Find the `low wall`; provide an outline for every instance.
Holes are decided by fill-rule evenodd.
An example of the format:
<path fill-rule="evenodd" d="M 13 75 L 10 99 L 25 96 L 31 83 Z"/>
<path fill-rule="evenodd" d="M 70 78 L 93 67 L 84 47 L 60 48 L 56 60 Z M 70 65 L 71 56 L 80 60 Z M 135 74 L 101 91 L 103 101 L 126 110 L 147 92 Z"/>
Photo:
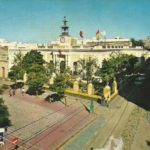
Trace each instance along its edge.
<path fill-rule="evenodd" d="M 103 96 L 95 95 L 88 95 L 87 93 L 79 92 L 74 92 L 74 91 L 70 89 L 66 89 L 65 92 L 67 94 L 79 97 L 86 98 L 90 100 L 94 100 L 96 101 L 103 98 L 101 97 Z M 109 99 L 108 98 L 108 102 L 112 101 L 118 94 L 118 91 L 112 94 L 111 95 Z"/>
<path fill-rule="evenodd" d="M 79 97 L 86 98 L 90 100 L 95 100 L 96 101 L 102 98 L 101 96 L 97 95 L 88 95 L 87 93 L 77 92 L 74 91 L 70 89 L 66 89 L 65 92 L 67 94 Z"/>
<path fill-rule="evenodd" d="M 110 99 L 109 97 L 108 102 L 112 101 L 118 94 L 118 90 L 117 92 L 111 94 Z"/>

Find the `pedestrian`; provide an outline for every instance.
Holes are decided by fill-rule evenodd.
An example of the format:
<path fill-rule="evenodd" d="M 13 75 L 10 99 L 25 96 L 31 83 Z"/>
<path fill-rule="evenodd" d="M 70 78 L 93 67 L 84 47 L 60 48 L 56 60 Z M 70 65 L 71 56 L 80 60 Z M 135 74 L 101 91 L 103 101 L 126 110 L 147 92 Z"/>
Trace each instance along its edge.
<path fill-rule="evenodd" d="M 14 149 L 17 150 L 19 147 L 19 145 L 15 145 Z"/>
<path fill-rule="evenodd" d="M 16 91 L 15 90 L 14 88 L 13 90 L 13 96 L 14 96 Z"/>
<path fill-rule="evenodd" d="M 9 91 L 9 95 L 11 98 L 12 94 L 12 89 L 10 87 Z"/>
<path fill-rule="evenodd" d="M 22 91 L 22 96 L 24 96 L 25 90 L 23 86 Z"/>

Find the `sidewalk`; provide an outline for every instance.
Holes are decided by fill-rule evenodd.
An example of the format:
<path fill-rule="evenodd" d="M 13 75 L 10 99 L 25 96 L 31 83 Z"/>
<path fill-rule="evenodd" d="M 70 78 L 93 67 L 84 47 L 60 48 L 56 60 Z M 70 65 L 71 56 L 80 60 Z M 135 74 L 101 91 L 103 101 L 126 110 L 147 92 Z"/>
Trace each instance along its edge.
<path fill-rule="evenodd" d="M 83 104 L 87 106 L 88 108 L 89 104 L 85 104 L 89 102 L 90 101 L 79 99 L 81 98 L 76 98 L 71 96 L 67 96 L 68 102 L 68 106 L 65 106 L 65 104 L 61 102 L 56 102 L 50 103 L 44 100 L 44 98 L 48 93 L 49 95 L 49 91 L 46 92 L 45 95 L 39 96 L 32 96 L 25 94 L 23 97 L 19 90 L 17 90 L 15 96 L 11 96 L 11 98 L 8 94 L 8 90 L 6 90 L 3 95 L 3 96 L 8 107 L 10 113 L 13 126 L 8 129 L 8 133 L 10 133 L 15 130 L 16 130 L 12 135 L 14 135 L 18 137 L 22 140 L 23 139 L 28 141 L 24 145 L 25 147 L 29 147 L 31 146 L 31 150 L 35 148 L 36 147 L 38 147 L 42 149 L 49 149 L 49 147 L 53 148 L 64 142 L 69 138 L 75 134 L 85 126 L 90 123 L 93 118 L 89 113 L 83 106 Z M 7 144 L 6 143 L 5 148 L 8 146 L 12 146 L 12 144 Z M 18 127 L 23 129 L 17 131 Z M 82 110 L 81 113 L 79 108 L 79 106 L 80 108 L 81 106 Z M 38 120 L 40 120 L 34 123 L 31 122 Z M 40 140 L 38 139 L 44 139 L 42 140 L 38 141 Z M 68 118 L 70 115 L 70 119 Z M 65 119 L 69 119 L 68 121 Z M 30 137 L 32 137 L 31 139 L 30 141 Z M 33 147 L 31 145 L 35 145 Z"/>

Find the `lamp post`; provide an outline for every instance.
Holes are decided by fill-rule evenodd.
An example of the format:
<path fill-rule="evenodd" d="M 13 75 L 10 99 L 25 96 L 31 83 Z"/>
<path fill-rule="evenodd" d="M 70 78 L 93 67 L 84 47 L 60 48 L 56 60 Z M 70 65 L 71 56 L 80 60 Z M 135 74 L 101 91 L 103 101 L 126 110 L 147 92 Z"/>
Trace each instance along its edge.
<path fill-rule="evenodd" d="M 90 113 L 93 113 L 94 111 L 94 107 L 93 100 L 91 100 L 90 103 Z"/>

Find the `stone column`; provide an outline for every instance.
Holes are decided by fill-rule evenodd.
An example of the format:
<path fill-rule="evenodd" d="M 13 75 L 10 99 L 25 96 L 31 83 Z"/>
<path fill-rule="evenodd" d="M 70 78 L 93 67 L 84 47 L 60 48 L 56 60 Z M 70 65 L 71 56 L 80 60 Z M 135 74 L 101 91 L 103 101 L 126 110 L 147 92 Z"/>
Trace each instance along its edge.
<path fill-rule="evenodd" d="M 89 95 L 93 95 L 93 87 L 92 83 L 89 83 L 87 88 L 88 94 Z"/>
<path fill-rule="evenodd" d="M 78 92 L 79 90 L 79 85 L 78 81 L 75 81 L 73 85 L 73 90 L 74 92 Z"/>
<path fill-rule="evenodd" d="M 27 73 L 25 73 L 23 77 L 24 84 L 25 83 L 26 83 L 28 79 Z"/>
<path fill-rule="evenodd" d="M 113 93 L 117 93 L 118 91 L 117 87 L 117 83 L 116 80 L 114 80 L 112 86 L 112 91 Z"/>
<path fill-rule="evenodd" d="M 103 95 L 105 100 L 108 101 L 109 101 L 110 96 L 111 92 L 111 89 L 109 85 L 108 84 L 104 87 L 103 91 Z"/>
<path fill-rule="evenodd" d="M 49 84 L 52 85 L 54 84 L 54 78 L 52 76 L 49 80 Z"/>

